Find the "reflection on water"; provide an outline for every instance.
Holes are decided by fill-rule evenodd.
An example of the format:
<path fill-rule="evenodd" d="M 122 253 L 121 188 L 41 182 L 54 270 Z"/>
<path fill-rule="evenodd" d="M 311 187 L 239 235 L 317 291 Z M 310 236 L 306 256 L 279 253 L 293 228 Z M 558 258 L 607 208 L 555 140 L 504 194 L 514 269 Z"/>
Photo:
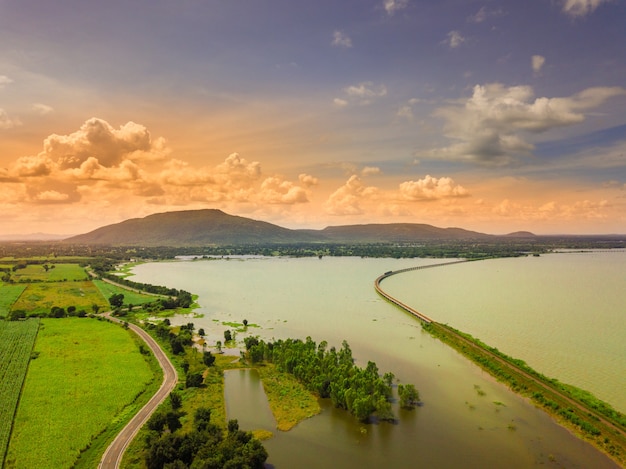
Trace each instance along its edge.
<path fill-rule="evenodd" d="M 197 293 L 204 317 L 193 320 L 197 328 L 202 327 L 216 340 L 223 339 L 223 321 L 241 322 L 244 318 L 260 328 L 249 328 L 248 333 L 268 339 L 311 336 L 316 342 L 327 340 L 330 346 L 340 346 L 342 340 L 348 340 L 359 365 L 375 360 L 381 372 L 392 371 L 401 382 L 416 384 L 425 406 L 401 414 L 397 424 L 363 425 L 348 415 L 324 402 L 321 414 L 302 423 L 288 433 L 275 432 L 275 437 L 264 443 L 270 454 L 268 462 L 279 468 L 304 467 L 372 468 L 391 467 L 481 467 L 525 468 L 530 467 L 616 467 L 610 460 L 554 423 L 547 415 L 510 391 L 442 343 L 421 332 L 421 327 L 414 319 L 380 298 L 373 289 L 373 281 L 381 272 L 441 261 L 416 259 L 410 260 L 342 258 L 307 259 L 266 258 L 241 261 L 223 260 L 145 264 L 134 268 L 137 281 L 173 286 Z M 451 266 L 433 270 L 455 269 Z"/>

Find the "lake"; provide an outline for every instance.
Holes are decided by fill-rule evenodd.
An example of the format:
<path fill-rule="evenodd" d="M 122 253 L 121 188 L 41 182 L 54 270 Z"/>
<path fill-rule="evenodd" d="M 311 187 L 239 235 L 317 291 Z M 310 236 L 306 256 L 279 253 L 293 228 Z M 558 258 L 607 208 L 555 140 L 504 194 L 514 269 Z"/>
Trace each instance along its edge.
<path fill-rule="evenodd" d="M 325 340 L 338 348 L 344 339 L 349 342 L 358 364 L 363 365 L 369 360 L 376 361 L 381 372 L 392 371 L 402 383 L 414 383 L 425 405 L 412 411 L 395 409 L 399 423 L 361 424 L 344 412 L 323 401 L 323 412 L 286 433 L 276 432 L 275 437 L 263 443 L 270 454 L 268 462 L 278 468 L 299 467 L 532 467 L 536 466 L 575 467 L 616 467 L 609 459 L 556 424 L 543 412 L 513 393 L 454 351 L 423 332 L 417 321 L 380 298 L 374 291 L 373 280 L 385 271 L 443 262 L 437 259 L 374 259 L 322 258 L 260 258 L 184 261 L 143 264 L 134 268 L 134 280 L 179 288 L 198 294 L 203 317 L 192 319 L 196 327 L 204 327 L 211 341 L 223 340 L 224 322 L 241 322 L 245 319 L 260 327 L 248 327 L 247 334 L 258 335 L 266 339 L 310 336 L 317 342 Z M 439 319 L 439 309 L 426 311 L 422 306 L 423 297 L 433 295 L 453 297 L 446 282 L 436 287 L 433 280 L 420 296 L 415 289 L 423 277 L 432 275 L 457 276 L 455 269 L 462 269 L 529 261 L 525 258 L 477 262 L 434 268 L 386 279 L 383 287 L 403 301 L 439 320 L 491 342 L 480 330 L 468 330 L 449 319 Z M 493 344 L 506 352 L 533 363 L 530 358 Z M 517 327 L 499 331 L 501 336 L 514 335 Z M 189 318 L 177 318 L 171 323 L 187 323 Z M 507 294 L 500 289 L 491 288 L 491 294 Z M 548 261 L 552 255 L 531 260 Z M 473 271 L 466 270 L 465 276 L 475 277 Z M 457 297 L 462 305 L 466 298 Z"/>

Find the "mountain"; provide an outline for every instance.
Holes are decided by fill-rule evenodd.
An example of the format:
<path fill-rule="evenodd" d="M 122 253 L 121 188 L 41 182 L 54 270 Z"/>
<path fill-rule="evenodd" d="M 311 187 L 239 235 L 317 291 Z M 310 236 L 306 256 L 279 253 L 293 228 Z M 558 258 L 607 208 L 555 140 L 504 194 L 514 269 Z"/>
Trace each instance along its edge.
<path fill-rule="evenodd" d="M 0 235 L 0 241 L 4 242 L 5 241 L 54 241 L 61 240 L 67 238 L 67 235 L 63 235 L 44 233 L 32 233 L 28 234 L 14 234 Z"/>
<path fill-rule="evenodd" d="M 433 240 L 491 239 L 491 235 L 455 228 L 439 228 L 424 224 L 380 224 L 333 226 L 320 230 L 292 230 L 265 222 L 227 214 L 219 210 L 207 209 L 200 210 L 168 212 L 155 214 L 142 218 L 130 219 L 120 223 L 101 227 L 91 232 L 66 239 L 65 242 L 79 244 L 133 245 L 154 246 L 197 246 L 220 245 L 308 243 L 340 242 L 345 243 L 414 242 Z"/>
<path fill-rule="evenodd" d="M 490 238 L 491 235 L 470 231 L 458 228 L 439 228 L 431 225 L 423 224 L 395 223 L 391 224 L 375 224 L 334 226 L 328 227 L 319 232 L 327 239 L 336 242 L 352 242 L 356 241 L 364 243 L 389 242 L 414 242 L 434 240 L 452 240 L 473 239 Z"/>

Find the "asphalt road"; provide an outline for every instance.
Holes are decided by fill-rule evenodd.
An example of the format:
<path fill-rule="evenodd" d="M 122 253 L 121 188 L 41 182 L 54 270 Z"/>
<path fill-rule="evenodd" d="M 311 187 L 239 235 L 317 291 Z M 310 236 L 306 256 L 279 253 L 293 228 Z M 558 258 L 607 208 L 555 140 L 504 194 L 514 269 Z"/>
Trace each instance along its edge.
<path fill-rule="evenodd" d="M 173 365 L 160 347 L 153 338 L 142 329 L 133 324 L 129 324 L 129 328 L 139 335 L 146 343 L 150 348 L 157 359 L 163 371 L 164 375 L 163 383 L 157 392 L 150 400 L 132 419 L 117 436 L 107 449 L 104 454 L 98 467 L 104 469 L 116 469 L 120 467 L 121 462 L 124 452 L 137 433 L 143 425 L 149 418 L 161 402 L 166 399 L 169 394 L 175 387 L 178 381 L 178 375 Z M 118 319 L 110 316 L 110 312 L 103 315 L 114 322 L 123 323 Z"/>

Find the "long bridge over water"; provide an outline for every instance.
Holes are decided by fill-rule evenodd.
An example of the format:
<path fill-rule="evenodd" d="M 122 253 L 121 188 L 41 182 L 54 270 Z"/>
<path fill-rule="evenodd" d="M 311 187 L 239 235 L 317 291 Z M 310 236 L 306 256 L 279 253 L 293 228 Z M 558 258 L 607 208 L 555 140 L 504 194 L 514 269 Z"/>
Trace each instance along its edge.
<path fill-rule="evenodd" d="M 471 261 L 468 259 L 463 259 L 463 260 L 420 266 L 391 271 L 386 272 L 377 278 L 374 283 L 376 291 L 387 300 L 424 322 L 428 324 L 435 322 L 430 318 L 395 298 L 383 290 L 380 284 L 383 280 L 391 276 L 402 273 L 430 268 L 452 265 Z"/>

